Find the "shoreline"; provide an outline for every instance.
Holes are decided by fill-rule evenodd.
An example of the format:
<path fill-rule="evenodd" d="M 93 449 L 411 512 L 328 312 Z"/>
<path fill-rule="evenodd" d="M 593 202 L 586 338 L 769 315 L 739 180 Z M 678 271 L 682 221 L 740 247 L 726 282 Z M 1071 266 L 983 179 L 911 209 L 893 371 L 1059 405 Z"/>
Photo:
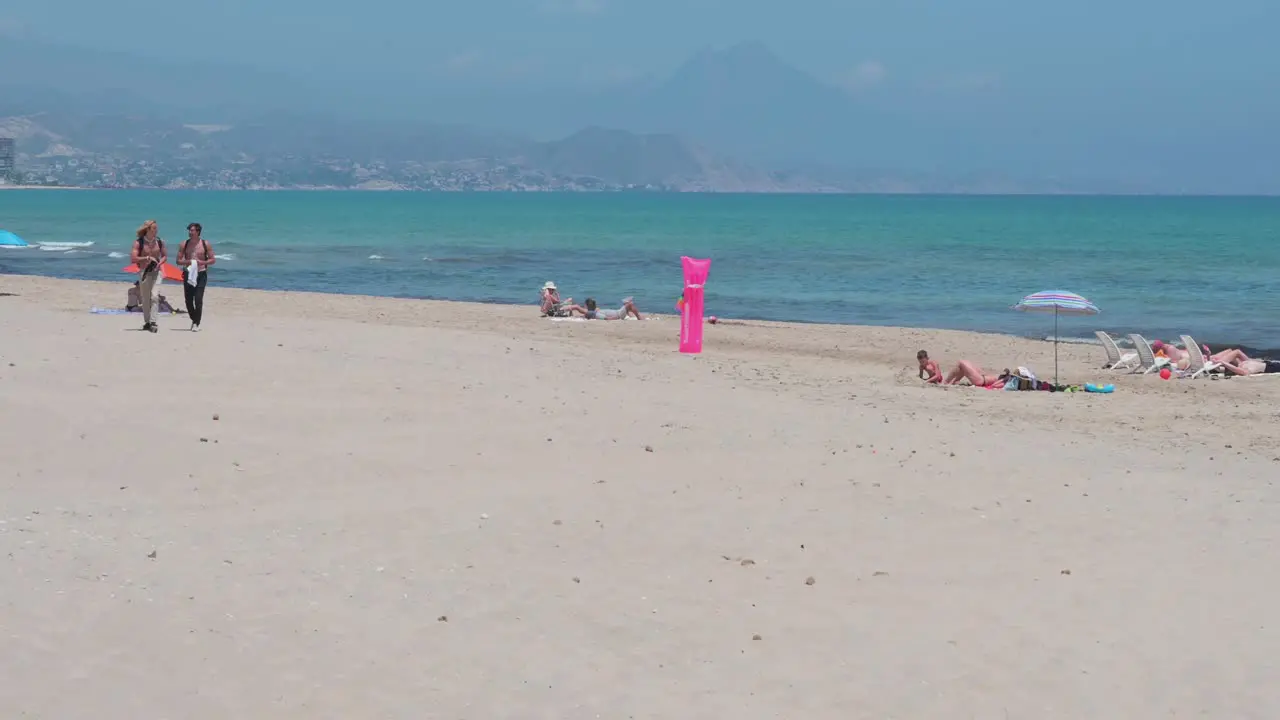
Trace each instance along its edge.
<path fill-rule="evenodd" d="M 749 317 L 719 317 L 721 324 L 731 325 L 744 323 L 759 327 L 784 326 L 846 328 L 873 328 L 927 332 L 955 332 L 1015 339 L 1049 344 L 1053 342 L 1052 335 L 1025 335 L 1008 332 L 962 328 L 813 322 L 801 319 L 774 320 Z M 351 293 L 306 290 L 249 288 L 220 283 L 211 287 L 227 290 L 289 294 L 308 294 L 322 297 L 373 298 L 387 300 L 438 303 L 537 310 L 533 304 L 521 305 L 497 302 Z M 1211 349 L 1239 348 L 1252 357 L 1280 359 L 1280 348 L 1262 348 L 1235 342 L 1225 342 L 1212 336 L 1196 337 L 1199 343 L 1209 345 Z M 14 273 L 0 273 L 0 279 L 30 277 L 110 285 L 122 283 L 125 288 L 129 283 L 125 281 L 97 280 L 57 275 Z M 1101 348 L 1093 333 L 1095 328 L 1081 332 L 1086 334 L 1060 336 L 1060 344 Z M 1123 350 L 1132 347 L 1126 334 L 1111 333 Z M 675 319 L 678 315 L 668 312 L 647 312 L 642 308 L 644 314 Z M 1168 342 L 1176 342 L 1178 338 L 1159 338 Z M 1157 338 L 1149 335 L 1149 341 Z"/>
<path fill-rule="evenodd" d="M 1269 194 L 1156 193 L 1152 192 L 1111 193 L 1077 191 L 1008 193 L 978 192 L 889 192 L 838 190 L 799 190 L 721 191 L 717 190 L 557 189 L 410 189 L 406 188 L 305 186 L 238 188 L 107 187 L 83 186 L 0 185 L 0 190 L 67 190 L 182 193 L 276 193 L 283 192 L 316 193 L 457 194 L 564 195 L 698 195 L 729 196 L 888 197 L 955 198 L 1105 198 L 1131 199 L 1136 198 L 1193 200 L 1254 199 L 1271 200 L 1280 199 L 1280 192 Z"/>

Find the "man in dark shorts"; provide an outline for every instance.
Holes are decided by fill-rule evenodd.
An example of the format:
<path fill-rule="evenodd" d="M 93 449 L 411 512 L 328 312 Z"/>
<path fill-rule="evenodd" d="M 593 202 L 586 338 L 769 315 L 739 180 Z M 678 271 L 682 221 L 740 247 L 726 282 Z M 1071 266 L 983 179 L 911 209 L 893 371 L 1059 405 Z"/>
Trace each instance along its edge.
<path fill-rule="evenodd" d="M 204 295 L 207 283 L 207 268 L 216 263 L 216 257 L 209 242 L 202 238 L 202 225 L 198 223 L 191 223 L 187 226 L 188 238 L 179 248 L 177 262 L 183 269 L 184 297 L 187 311 L 191 321 L 191 330 L 194 332 L 199 330 L 202 319 Z M 190 264 L 195 261 L 197 273 L 193 284 L 190 278 Z"/>
<path fill-rule="evenodd" d="M 1240 376 L 1280 373 L 1280 361 L 1251 358 L 1236 362 L 1228 362 L 1222 363 L 1221 368 L 1226 374 Z"/>

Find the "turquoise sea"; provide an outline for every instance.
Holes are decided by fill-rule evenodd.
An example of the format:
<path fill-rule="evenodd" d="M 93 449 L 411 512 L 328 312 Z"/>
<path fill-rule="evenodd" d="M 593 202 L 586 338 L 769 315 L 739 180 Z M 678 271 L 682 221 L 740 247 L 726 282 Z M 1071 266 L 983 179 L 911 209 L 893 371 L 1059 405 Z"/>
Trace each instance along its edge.
<path fill-rule="evenodd" d="M 0 250 L 0 272 L 128 282 L 121 272 L 137 225 L 156 218 L 173 254 L 188 222 L 199 221 L 221 260 L 211 275 L 209 307 L 216 314 L 218 286 L 533 304 L 546 279 L 579 301 L 591 295 L 607 303 L 631 294 L 642 309 L 671 312 L 682 287 L 680 255 L 712 257 L 706 311 L 733 318 L 971 329 L 1042 337 L 1052 332 L 1052 318 L 1009 311 L 1021 295 L 1061 288 L 1083 294 L 1103 309 L 1100 317 L 1063 319 L 1062 336 L 1090 336 L 1096 328 L 1168 339 L 1187 332 L 1205 343 L 1280 349 L 1280 198 L 861 196 L 598 194 L 437 194 L 324 192 L 0 191 L 0 225 L 40 247 Z"/>

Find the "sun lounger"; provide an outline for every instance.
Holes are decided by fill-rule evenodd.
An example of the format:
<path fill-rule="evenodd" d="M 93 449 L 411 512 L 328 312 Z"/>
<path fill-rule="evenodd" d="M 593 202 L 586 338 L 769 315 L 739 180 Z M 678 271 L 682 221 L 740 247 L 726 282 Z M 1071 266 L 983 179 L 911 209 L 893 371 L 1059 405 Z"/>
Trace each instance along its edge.
<path fill-rule="evenodd" d="M 1106 353 L 1107 361 L 1102 368 L 1111 370 L 1124 369 L 1132 369 L 1136 366 L 1139 356 L 1137 352 L 1122 352 L 1114 339 L 1107 333 L 1103 331 L 1094 331 Z"/>
<path fill-rule="evenodd" d="M 1204 355 L 1201 348 L 1192 337 L 1183 334 L 1180 338 L 1188 355 L 1190 361 L 1186 374 L 1193 379 L 1203 375 L 1207 375 L 1221 368 L 1221 364 L 1207 359 Z"/>
<path fill-rule="evenodd" d="M 1170 366 L 1169 358 L 1163 357 L 1156 357 L 1148 341 L 1141 334 L 1130 334 L 1129 337 L 1138 354 L 1138 366 L 1133 371 L 1142 370 L 1144 375 L 1157 371 L 1162 368 Z"/>

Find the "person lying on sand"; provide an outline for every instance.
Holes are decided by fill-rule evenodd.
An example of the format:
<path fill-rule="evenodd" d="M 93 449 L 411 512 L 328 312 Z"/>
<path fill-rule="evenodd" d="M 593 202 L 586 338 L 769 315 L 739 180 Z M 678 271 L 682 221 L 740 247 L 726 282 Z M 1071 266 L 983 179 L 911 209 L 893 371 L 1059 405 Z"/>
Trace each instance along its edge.
<path fill-rule="evenodd" d="M 614 320 L 621 320 L 633 315 L 638 320 L 644 320 L 631 297 L 623 299 L 621 307 L 617 310 L 599 309 L 594 298 L 587 298 L 584 306 L 571 305 L 566 308 L 570 313 L 578 313 L 587 319 Z"/>
<path fill-rule="evenodd" d="M 919 365 L 919 372 L 918 376 L 928 384 L 941 384 L 944 378 L 936 362 L 929 358 L 927 351 L 921 349 L 916 355 Z"/>
<path fill-rule="evenodd" d="M 1224 372 L 1231 375 L 1240 376 L 1280 373 L 1280 361 L 1244 358 L 1246 359 L 1236 362 L 1224 362 L 1221 366 Z"/>
<path fill-rule="evenodd" d="M 979 366 L 967 360 L 961 360 L 953 370 L 941 381 L 941 385 L 956 385 L 962 380 L 968 380 L 970 384 L 976 387 L 991 388 L 1004 386 L 1011 374 L 1007 368 L 1000 375 L 994 376 L 985 374 Z"/>

